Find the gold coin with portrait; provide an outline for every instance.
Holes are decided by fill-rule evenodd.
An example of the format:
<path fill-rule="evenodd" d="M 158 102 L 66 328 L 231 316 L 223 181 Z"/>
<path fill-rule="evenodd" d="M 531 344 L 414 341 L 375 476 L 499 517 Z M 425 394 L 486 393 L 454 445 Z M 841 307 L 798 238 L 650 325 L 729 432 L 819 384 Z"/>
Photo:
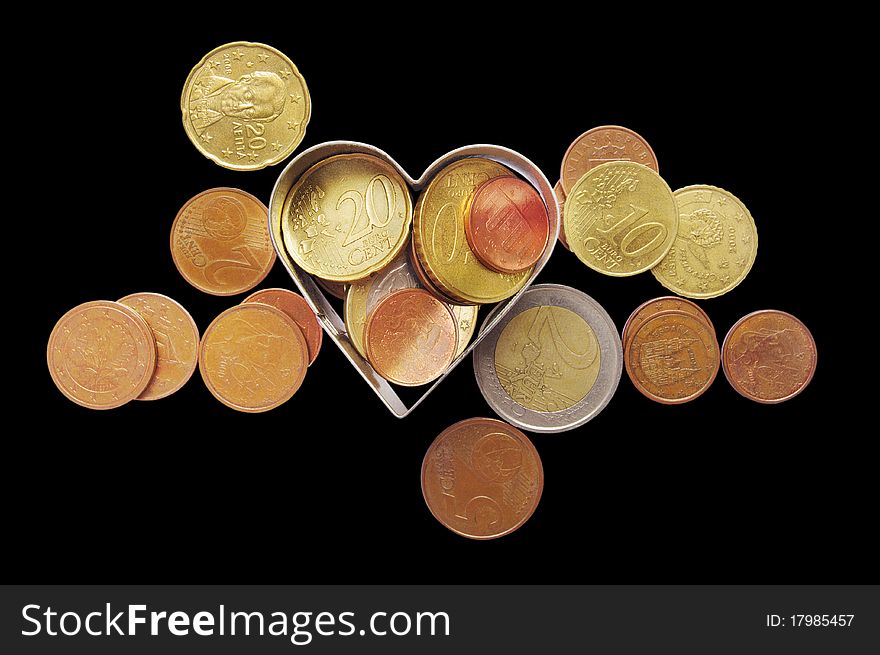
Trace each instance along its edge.
<path fill-rule="evenodd" d="M 289 156 L 302 141 L 311 113 L 310 96 L 304 79 L 290 59 L 275 48 L 263 44 L 240 41 L 223 45 L 209 52 L 191 71 L 185 83 L 181 97 L 182 120 L 186 134 L 200 152 L 219 165 L 234 170 L 257 170 L 280 162 Z"/>

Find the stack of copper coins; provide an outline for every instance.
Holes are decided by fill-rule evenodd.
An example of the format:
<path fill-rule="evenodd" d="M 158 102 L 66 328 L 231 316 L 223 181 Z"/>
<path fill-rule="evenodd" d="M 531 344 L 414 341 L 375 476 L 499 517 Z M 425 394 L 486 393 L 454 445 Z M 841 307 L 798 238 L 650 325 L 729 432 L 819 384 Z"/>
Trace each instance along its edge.
<path fill-rule="evenodd" d="M 349 343 L 382 377 L 403 387 L 427 384 L 443 374 L 467 346 L 473 334 L 479 305 L 503 301 L 524 287 L 548 245 L 550 229 L 549 211 L 537 190 L 506 167 L 490 158 L 469 157 L 455 161 L 435 172 L 414 203 L 409 184 L 394 165 L 368 152 L 331 155 L 314 163 L 295 180 L 283 201 L 280 232 L 284 250 L 299 268 L 313 276 L 325 291 L 344 300 L 344 320 Z"/>

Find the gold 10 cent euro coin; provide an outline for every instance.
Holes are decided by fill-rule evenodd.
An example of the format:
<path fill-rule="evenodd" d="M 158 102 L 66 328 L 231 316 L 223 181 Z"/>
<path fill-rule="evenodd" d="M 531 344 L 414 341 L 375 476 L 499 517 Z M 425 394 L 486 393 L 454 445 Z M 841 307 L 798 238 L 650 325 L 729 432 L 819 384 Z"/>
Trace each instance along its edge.
<path fill-rule="evenodd" d="M 341 154 L 319 161 L 304 173 L 289 192 L 282 211 L 282 232 L 284 245 L 292 259 L 307 272 L 333 282 L 354 282 L 380 270 L 393 260 L 406 244 L 412 219 L 412 200 L 405 181 L 390 164 L 374 156 L 362 154 Z"/>
<path fill-rule="evenodd" d="M 304 79 L 290 59 L 278 50 L 264 44 L 244 42 L 235 42 L 220 46 L 209 53 L 193 68 L 185 82 L 181 98 L 182 117 L 186 134 L 201 153 L 221 166 L 235 170 L 257 170 L 277 163 L 289 156 L 302 141 L 311 113 L 310 96 Z"/>
<path fill-rule="evenodd" d="M 731 193 L 717 187 L 706 185 L 693 185 L 675 191 L 674 196 L 679 214 L 679 231 L 670 251 L 651 272 L 663 286 L 679 295 L 699 299 L 717 297 L 733 289 L 745 278 L 755 261 L 758 243 L 758 237 L 754 220 L 745 205 Z"/>
<path fill-rule="evenodd" d="M 598 166 L 585 173 L 572 188 L 564 207 L 564 230 L 571 249 L 584 264 L 601 273 L 612 276 L 626 276 L 644 272 L 660 262 L 670 249 L 677 233 L 679 219 L 671 189 L 655 171 L 635 162 L 610 162 Z"/>

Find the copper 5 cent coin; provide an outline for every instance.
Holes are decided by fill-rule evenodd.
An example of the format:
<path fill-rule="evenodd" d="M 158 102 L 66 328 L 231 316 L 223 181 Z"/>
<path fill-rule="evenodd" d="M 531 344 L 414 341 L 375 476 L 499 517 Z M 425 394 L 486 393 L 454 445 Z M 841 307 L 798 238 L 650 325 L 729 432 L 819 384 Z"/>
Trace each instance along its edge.
<path fill-rule="evenodd" d="M 497 272 L 514 274 L 530 268 L 538 261 L 546 246 L 549 234 L 549 218 L 547 210 L 539 194 L 529 183 L 515 177 L 498 177 L 487 181 L 476 188 L 465 214 L 465 235 L 474 255 L 487 267 Z"/>
<path fill-rule="evenodd" d="M 720 366 L 720 354 L 714 331 L 700 319 L 680 311 L 667 311 L 658 313 L 634 328 L 628 342 L 624 346 L 624 361 L 627 372 L 635 387 L 645 396 L 657 402 L 668 404 L 678 404 L 690 401 L 700 396 L 713 382 Z"/>
<path fill-rule="evenodd" d="M 636 308 L 627 320 L 622 331 L 622 343 L 626 343 L 634 330 L 646 320 L 657 313 L 668 311 L 679 311 L 693 316 L 704 323 L 715 333 L 714 325 L 704 310 L 694 303 L 682 298 L 671 296 L 664 296 L 647 301 Z"/>
<path fill-rule="evenodd" d="M 268 210 L 263 203 L 249 193 L 233 188 L 215 188 L 204 191 L 191 199 L 179 210 L 172 227 L 170 244 L 173 260 L 180 273 L 190 284 L 207 293 L 222 296 L 238 294 L 251 289 L 264 279 L 274 263 L 276 255 L 268 231 Z"/>
<path fill-rule="evenodd" d="M 125 305 L 109 301 L 95 301 L 82 304 L 65 313 L 52 330 L 47 347 L 47 361 L 51 378 L 60 391 L 71 401 L 90 409 L 108 409 L 120 406 L 139 396 L 150 382 L 156 363 L 156 350 L 153 336 L 147 324 L 139 314 Z"/>
<path fill-rule="evenodd" d="M 811 333 L 801 321 L 792 315 L 779 310 L 761 310 L 743 317 L 732 327 L 725 338 L 723 346 L 723 366 L 726 377 L 735 390 L 745 397 L 758 402 L 771 404 L 785 401 L 797 395 L 809 384 L 815 372 L 817 360 L 816 345 Z"/>
<path fill-rule="evenodd" d="M 415 386 L 428 383 L 441 375 L 453 360 L 457 350 L 457 327 L 455 319 L 448 306 L 423 289 L 403 289 L 389 295 L 382 300 L 368 317 L 364 336 L 367 358 L 379 374 L 390 381 L 405 386 Z"/>
<path fill-rule="evenodd" d="M 659 173 L 656 156 L 647 141 L 635 132 L 625 127 L 609 125 L 592 128 L 580 136 L 570 145 L 563 158 L 561 170 L 561 180 L 565 193 L 570 193 L 577 182 L 586 172 L 604 163 L 619 161 L 630 161 L 646 166 Z"/>
<path fill-rule="evenodd" d="M 521 431 L 502 421 L 486 418 L 473 418 L 458 422 L 442 432 L 429 447 L 422 464 L 421 482 L 424 499 L 434 517 L 453 532 L 474 539 L 492 539 L 511 533 L 527 521 L 538 505 L 544 485 L 542 462 L 533 444 Z"/>
<path fill-rule="evenodd" d="M 248 296 L 243 302 L 255 302 L 272 306 L 284 312 L 297 324 L 306 340 L 309 354 L 309 366 L 316 360 L 322 344 L 323 330 L 314 312 L 302 296 L 286 289 L 278 288 L 269 288 L 260 290 Z"/>
<path fill-rule="evenodd" d="M 118 302 L 136 311 L 147 323 L 155 339 L 157 355 L 155 370 L 149 383 L 142 393 L 136 398 L 139 400 L 154 400 L 166 397 L 177 391 L 190 379 L 197 365 L 199 345 L 199 330 L 192 317 L 186 309 L 174 300 L 161 294 L 144 292 L 127 295 Z"/>
<path fill-rule="evenodd" d="M 277 308 L 259 303 L 245 303 L 226 310 L 213 321 L 204 333 L 200 347 L 199 368 L 204 381 L 210 392 L 221 402 L 233 409 L 245 412 L 262 412 L 275 408 L 290 399 L 299 388 L 304 378 L 308 364 L 308 347 L 301 330 L 289 316 Z"/>

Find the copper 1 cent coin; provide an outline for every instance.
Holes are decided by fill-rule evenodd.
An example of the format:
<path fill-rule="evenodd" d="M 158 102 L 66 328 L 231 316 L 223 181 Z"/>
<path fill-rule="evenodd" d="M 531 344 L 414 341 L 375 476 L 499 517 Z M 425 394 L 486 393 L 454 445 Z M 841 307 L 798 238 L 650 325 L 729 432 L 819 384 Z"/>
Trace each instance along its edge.
<path fill-rule="evenodd" d="M 534 512 L 540 500 L 544 484 L 542 462 L 532 442 L 518 429 L 502 421 L 485 418 L 472 418 L 456 423 L 443 431 L 430 446 L 423 461 L 421 476 L 422 491 L 426 504 L 436 519 L 458 535 L 475 539 L 491 539 L 509 534 L 524 524 Z"/>
<path fill-rule="evenodd" d="M 678 404 L 690 401 L 700 396 L 713 382 L 720 366 L 720 354 L 714 330 L 694 316 L 678 311 L 665 311 L 652 316 L 635 328 L 624 347 L 624 361 L 627 373 L 636 388 L 645 396 L 657 402 L 668 404 Z"/>
<path fill-rule="evenodd" d="M 666 311 L 679 311 L 691 315 L 705 323 L 715 333 L 714 325 L 704 310 L 694 303 L 686 299 L 673 296 L 665 296 L 646 301 L 636 308 L 627 320 L 622 331 L 622 343 L 626 343 L 633 330 L 653 315 Z"/>
<path fill-rule="evenodd" d="M 723 366 L 726 377 L 735 390 L 745 397 L 758 402 L 771 404 L 785 401 L 797 395 L 809 384 L 815 372 L 817 361 L 817 351 L 815 342 L 809 330 L 799 319 L 788 313 L 776 310 L 761 310 L 742 317 L 730 330 L 723 342 Z"/>
<path fill-rule="evenodd" d="M 583 175 L 596 166 L 612 161 L 631 161 L 648 167 L 657 172 L 659 171 L 656 156 L 647 141 L 635 132 L 625 127 L 611 125 L 595 127 L 582 134 L 570 145 L 563 158 L 561 170 L 561 180 L 564 191 L 568 194 Z"/>
<path fill-rule="evenodd" d="M 266 288 L 258 291 L 248 296 L 243 302 L 256 302 L 276 307 L 292 318 L 302 332 L 306 340 L 309 354 L 309 365 L 316 360 L 322 344 L 323 330 L 314 312 L 302 296 L 286 289 L 278 288 Z"/>
<path fill-rule="evenodd" d="M 47 363 L 53 382 L 68 399 L 82 406 L 93 409 L 108 409 L 120 406 L 138 397 L 149 384 L 156 365 L 156 350 L 154 338 L 146 322 L 136 311 L 119 303 L 108 301 L 93 301 L 74 307 L 61 317 L 51 332 L 47 348 Z"/>
<path fill-rule="evenodd" d="M 474 254 L 486 267 L 497 272 L 513 274 L 529 269 L 538 261 L 547 243 L 549 234 L 549 219 L 547 209 L 537 191 L 528 183 L 516 177 L 507 176 L 490 179 L 478 186 L 470 200 L 465 216 L 465 235 Z"/>
<path fill-rule="evenodd" d="M 239 411 L 255 413 L 270 410 L 289 400 L 299 388 L 304 378 L 308 364 L 308 346 L 301 330 L 289 316 L 275 307 L 254 302 L 237 305 L 221 313 L 206 329 L 200 345 L 199 368 L 203 379 L 210 392 L 224 404 Z"/>
<path fill-rule="evenodd" d="M 155 339 L 157 357 L 155 369 L 151 379 L 144 391 L 136 398 L 139 400 L 154 400 L 166 397 L 177 391 L 190 379 L 197 365 L 199 346 L 199 333 L 197 325 L 187 310 L 173 299 L 158 293 L 141 292 L 129 295 L 117 301 L 136 311 L 148 325 Z"/>
<path fill-rule="evenodd" d="M 405 386 L 415 386 L 428 383 L 441 375 L 453 360 L 457 349 L 457 327 L 455 319 L 448 306 L 423 289 L 403 289 L 389 295 L 382 300 L 368 317 L 364 336 L 367 358 L 379 374 L 392 382 Z"/>
<path fill-rule="evenodd" d="M 570 251 L 570 249 L 564 230 L 564 224 L 563 217 L 566 195 L 560 179 L 554 187 L 554 191 L 559 209 L 559 227 L 558 240 L 566 249 Z"/>
<path fill-rule="evenodd" d="M 238 294 L 251 289 L 264 279 L 274 263 L 276 256 L 268 231 L 268 210 L 262 202 L 250 194 L 238 189 L 225 187 L 206 190 L 192 198 L 181 208 L 173 222 L 170 243 L 173 260 L 179 272 L 190 284 L 207 293 L 222 296 Z"/>

